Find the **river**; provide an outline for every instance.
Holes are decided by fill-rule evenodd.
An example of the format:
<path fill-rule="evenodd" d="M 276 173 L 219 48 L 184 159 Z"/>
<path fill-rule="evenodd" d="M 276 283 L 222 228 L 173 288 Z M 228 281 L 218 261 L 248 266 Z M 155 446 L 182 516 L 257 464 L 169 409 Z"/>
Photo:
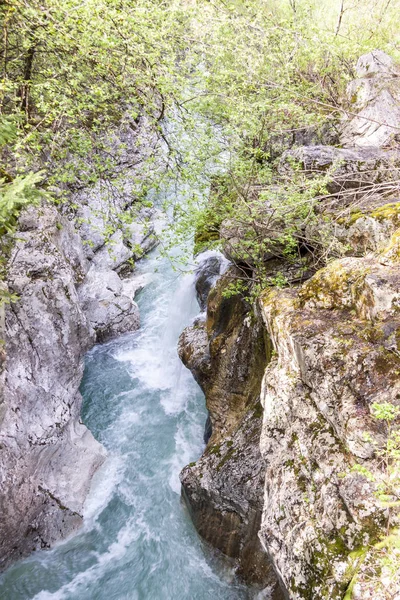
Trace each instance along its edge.
<path fill-rule="evenodd" d="M 0 599 L 8 600 L 240 600 L 248 597 L 249 591 L 235 581 L 231 571 L 198 537 L 180 497 L 179 473 L 182 467 L 200 456 L 203 446 L 203 432 L 206 416 L 204 397 L 188 370 L 180 363 L 176 349 L 179 334 L 198 312 L 192 275 L 174 273 L 168 260 L 160 257 L 157 250 L 139 263 L 138 270 L 150 280 L 139 296 L 142 325 L 140 330 L 93 349 L 87 356 L 85 373 L 81 389 L 84 399 L 82 419 L 107 450 L 108 458 L 96 475 L 85 506 L 84 525 L 78 533 L 49 551 L 42 551 L 14 565 L 0 577 Z"/>

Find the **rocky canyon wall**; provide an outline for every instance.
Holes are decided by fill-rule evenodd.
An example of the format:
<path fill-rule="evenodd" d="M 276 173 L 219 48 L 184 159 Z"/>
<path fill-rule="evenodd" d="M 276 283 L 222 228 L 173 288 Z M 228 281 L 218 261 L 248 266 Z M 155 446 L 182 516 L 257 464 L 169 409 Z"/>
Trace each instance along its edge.
<path fill-rule="evenodd" d="M 343 257 L 308 275 L 308 280 L 282 289 L 269 287 L 252 310 L 239 296 L 223 297 L 232 271 L 226 272 L 209 294 L 205 320 L 200 319 L 182 333 L 179 351 L 183 362 L 191 369 L 205 393 L 213 431 L 202 458 L 184 469 L 181 475 L 183 492 L 200 535 L 236 562 L 239 575 L 264 586 L 272 599 L 283 595 L 294 600 L 377 600 L 400 598 L 399 572 L 389 573 L 395 547 L 387 541 L 398 526 L 398 479 L 389 495 L 392 506 L 379 501 L 377 491 L 388 467 L 381 462 L 390 434 L 387 424 L 373 417 L 374 402 L 399 406 L 400 367 L 399 330 L 400 283 L 399 258 L 400 205 L 398 191 L 400 156 L 396 140 L 400 126 L 398 70 L 389 57 L 378 51 L 362 57 L 357 64 L 358 80 L 349 86 L 358 114 L 342 126 L 341 146 L 309 145 L 282 148 L 277 170 L 288 174 L 295 159 L 307 176 L 333 169 L 329 207 L 319 206 L 317 230 L 342 245 Z M 221 223 L 220 232 L 222 247 L 229 258 L 240 264 L 237 241 L 239 233 L 228 223 Z M 292 267 L 281 258 L 265 257 L 271 273 L 284 272 L 290 281 Z"/>

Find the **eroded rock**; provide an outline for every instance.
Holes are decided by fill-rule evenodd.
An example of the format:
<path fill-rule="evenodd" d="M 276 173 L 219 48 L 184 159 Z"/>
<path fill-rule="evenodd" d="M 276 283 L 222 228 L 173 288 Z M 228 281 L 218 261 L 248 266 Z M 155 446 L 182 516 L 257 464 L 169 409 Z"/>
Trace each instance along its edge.
<path fill-rule="evenodd" d="M 354 470 L 357 464 L 377 474 L 381 471 L 375 450 L 385 444 L 387 432 L 371 415 L 371 404 L 388 401 L 398 406 L 400 353 L 397 348 L 396 333 L 400 327 L 398 302 L 400 287 L 399 270 L 381 266 L 375 258 L 343 259 L 322 270 L 297 290 L 277 291 L 265 295 L 262 301 L 263 317 L 278 357 L 266 369 L 261 396 L 264 412 L 260 449 L 266 462 L 265 499 L 260 536 L 282 578 L 291 598 L 341 599 L 354 573 L 356 553 L 376 543 L 386 531 L 387 513 L 375 496 L 375 484 Z"/>
<path fill-rule="evenodd" d="M 140 318 L 138 306 L 133 299 L 136 292 L 135 284 L 130 291 L 114 270 L 99 270 L 93 265 L 87 275 L 84 282 L 78 289 L 79 301 L 96 336 L 97 341 L 104 342 L 118 335 L 138 329 L 140 325 Z M 139 282 L 139 290 L 141 286 Z"/>
<path fill-rule="evenodd" d="M 179 353 L 182 360 L 191 370 L 204 392 L 212 426 L 212 434 L 205 451 L 200 460 L 184 469 L 181 474 L 183 490 L 196 527 L 204 539 L 238 562 L 238 573 L 249 582 L 270 587 L 275 599 L 280 597 L 279 585 L 273 568 L 267 556 L 262 550 L 257 536 L 263 502 L 263 463 L 259 448 L 261 413 L 259 398 L 261 379 L 267 359 L 262 328 L 251 322 L 246 303 L 238 296 L 224 297 L 223 293 L 235 272 L 232 267 L 216 284 L 209 294 L 206 320 L 198 320 L 184 331 L 180 338 Z"/>
<path fill-rule="evenodd" d="M 282 175 L 289 175 L 296 164 L 310 177 L 328 172 L 330 177 L 327 186 L 329 194 L 346 194 L 347 190 L 365 192 L 372 189 L 376 192 L 388 190 L 388 184 L 393 181 L 393 187 L 398 186 L 400 171 L 400 152 L 394 149 L 384 149 L 376 147 L 340 148 L 329 146 L 304 146 L 285 152 L 282 156 L 280 163 L 280 171 Z M 349 201 L 354 201 L 354 195 L 348 195 Z"/>
<path fill-rule="evenodd" d="M 38 209 L 30 209 L 22 218 L 22 228 L 11 257 L 8 275 L 8 290 L 20 298 L 6 307 L 4 339 L 6 355 L 3 374 L 0 439 L 1 456 L 0 467 L 1 492 L 0 541 L 0 568 L 36 549 L 49 547 L 59 538 L 67 535 L 81 524 L 83 504 L 94 472 L 104 460 L 105 451 L 80 421 L 81 398 L 79 388 L 83 370 L 83 356 L 94 340 L 85 316 L 79 305 L 75 284 L 80 279 L 86 268 L 79 240 L 69 222 L 61 217 L 53 207 L 45 206 Z"/>

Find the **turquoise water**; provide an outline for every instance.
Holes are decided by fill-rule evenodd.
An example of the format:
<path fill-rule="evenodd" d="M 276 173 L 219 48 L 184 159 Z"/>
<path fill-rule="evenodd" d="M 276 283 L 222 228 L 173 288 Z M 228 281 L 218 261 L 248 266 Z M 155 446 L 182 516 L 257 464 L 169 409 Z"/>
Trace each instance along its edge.
<path fill-rule="evenodd" d="M 199 540 L 180 497 L 179 471 L 184 465 L 198 458 L 202 451 L 204 426 L 206 415 L 203 396 L 191 375 L 180 362 L 176 350 L 177 336 L 199 310 L 194 295 L 192 276 L 174 274 L 166 259 L 158 259 L 156 251 L 138 268 L 151 280 L 139 296 L 142 324 L 139 331 L 93 349 L 88 355 L 82 389 L 84 399 L 83 420 L 108 451 L 108 459 L 96 475 L 85 509 L 84 526 L 76 535 L 49 551 L 43 551 L 13 566 L 0 577 L 0 598 L 10 600 L 240 600 L 249 597 L 249 591 L 235 582 L 231 571 Z"/>

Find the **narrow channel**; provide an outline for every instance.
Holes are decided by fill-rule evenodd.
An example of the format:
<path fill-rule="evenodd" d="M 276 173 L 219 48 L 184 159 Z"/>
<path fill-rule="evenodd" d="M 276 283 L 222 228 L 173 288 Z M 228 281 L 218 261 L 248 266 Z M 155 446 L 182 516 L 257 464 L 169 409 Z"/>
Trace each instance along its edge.
<path fill-rule="evenodd" d="M 82 393 L 84 398 L 83 419 L 95 436 L 108 450 L 108 459 L 96 476 L 85 509 L 84 528 L 74 536 L 50 551 L 42 551 L 11 567 L 0 579 L 0 599 L 8 600 L 240 600 L 248 597 L 248 590 L 236 582 L 231 572 L 201 541 L 180 498 L 179 472 L 184 465 L 198 458 L 201 453 L 206 412 L 203 395 L 191 375 L 180 362 L 176 348 L 179 334 L 199 310 L 194 294 L 193 275 L 174 273 L 167 259 L 161 258 L 157 250 L 139 264 L 137 272 L 149 280 L 139 297 L 142 325 L 140 330 L 93 349 L 87 357 Z"/>

